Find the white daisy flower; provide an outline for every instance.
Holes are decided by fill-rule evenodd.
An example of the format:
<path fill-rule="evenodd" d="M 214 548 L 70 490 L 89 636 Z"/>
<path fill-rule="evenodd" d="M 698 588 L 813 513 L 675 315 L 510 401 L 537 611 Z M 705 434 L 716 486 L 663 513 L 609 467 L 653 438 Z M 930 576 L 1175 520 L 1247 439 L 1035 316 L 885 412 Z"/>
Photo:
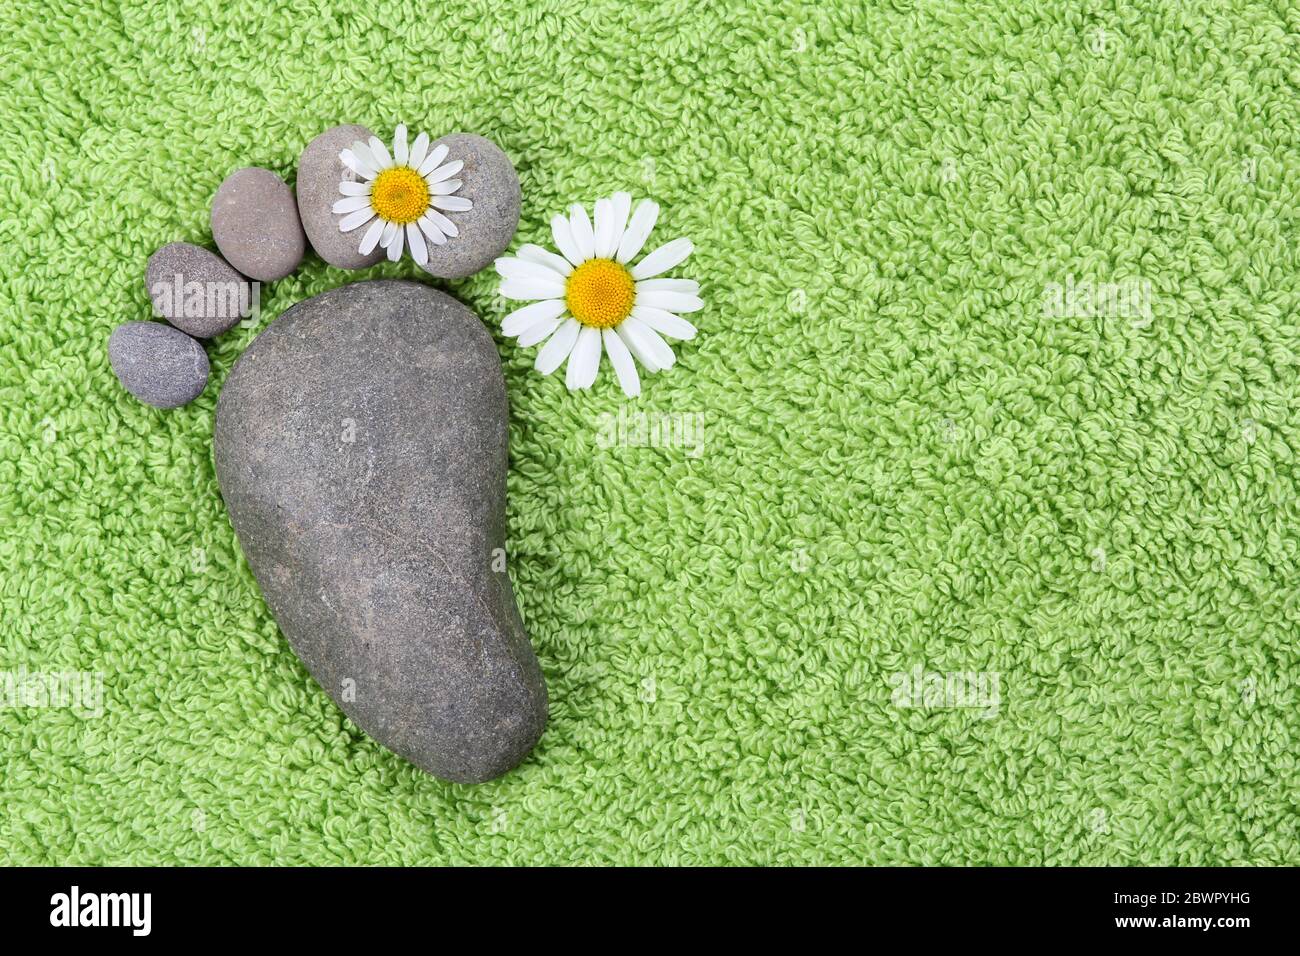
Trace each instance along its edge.
<path fill-rule="evenodd" d="M 621 388 L 631 398 L 641 393 L 636 362 L 652 373 L 672 367 L 676 356 L 661 336 L 684 340 L 693 338 L 697 329 L 679 315 L 702 309 L 698 283 L 690 279 L 655 278 L 682 263 L 694 250 L 690 239 L 678 238 L 663 245 L 631 265 L 645 244 L 659 214 L 659 205 L 645 198 L 631 214 L 631 195 L 623 191 L 595 202 L 594 225 L 583 206 L 574 204 L 568 216 L 556 215 L 550 224 L 559 255 L 533 244 L 523 246 L 514 257 L 498 258 L 495 268 L 503 278 L 499 292 L 504 298 L 534 302 L 505 317 L 502 332 L 524 347 L 543 343 L 534 367 L 547 376 L 567 360 L 566 385 L 570 390 L 587 389 L 595 382 L 603 350 L 608 355 Z"/>
<path fill-rule="evenodd" d="M 458 228 L 441 211 L 467 211 L 473 207 L 469 199 L 453 195 L 462 185 L 461 180 L 451 178 L 464 167 L 460 159 L 443 165 L 449 151 L 445 144 L 429 150 L 430 138 L 422 131 L 408 149 L 406 125 L 396 126 L 392 153 L 373 135 L 366 144 L 359 141 L 339 153 L 340 160 L 361 178 L 360 182 L 342 181 L 338 191 L 345 197 L 333 204 L 333 213 L 343 216 L 338 225 L 344 234 L 368 225 L 358 249 L 365 256 L 382 244 L 390 261 L 399 260 L 406 245 L 417 263 L 424 266 L 429 260 L 426 240 L 440 246 L 458 235 Z"/>

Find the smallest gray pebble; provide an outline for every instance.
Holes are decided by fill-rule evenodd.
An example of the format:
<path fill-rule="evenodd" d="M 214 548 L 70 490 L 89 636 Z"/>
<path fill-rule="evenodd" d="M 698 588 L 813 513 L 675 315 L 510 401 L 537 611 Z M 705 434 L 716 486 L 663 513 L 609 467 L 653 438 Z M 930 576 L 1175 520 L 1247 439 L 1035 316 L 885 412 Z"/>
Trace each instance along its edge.
<path fill-rule="evenodd" d="M 210 368 L 208 359 L 201 343 L 180 330 L 159 322 L 132 321 L 121 324 L 111 333 L 108 344 L 108 355 L 113 371 L 123 386 L 140 401 L 160 409 L 169 409 L 185 405 L 202 393 L 208 381 Z"/>

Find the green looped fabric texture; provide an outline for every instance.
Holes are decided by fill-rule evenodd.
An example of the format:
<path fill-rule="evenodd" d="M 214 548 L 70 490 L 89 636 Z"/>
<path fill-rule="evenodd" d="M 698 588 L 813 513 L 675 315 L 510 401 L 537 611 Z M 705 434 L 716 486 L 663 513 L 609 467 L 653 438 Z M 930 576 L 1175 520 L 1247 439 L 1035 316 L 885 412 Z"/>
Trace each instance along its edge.
<path fill-rule="evenodd" d="M 90 2 L 78 5 L 8 0 L 0 16 L 0 679 L 0 863 L 563 863 L 1300 864 L 1296 803 L 1300 626 L 1298 189 L 1300 182 L 1300 6 L 1286 2 L 1056 4 L 1042 0 L 719 3 L 515 0 L 487 3 Z M 259 328 L 300 299 L 363 276 L 423 277 L 409 261 L 346 274 L 310 255 L 292 276 L 263 288 L 261 319 L 209 343 L 213 381 L 191 406 L 161 413 L 132 400 L 111 374 L 105 344 L 115 324 L 150 317 L 142 276 L 147 256 L 170 240 L 210 244 L 208 205 L 222 178 L 243 165 L 267 166 L 292 182 L 300 149 L 339 122 L 488 135 L 514 159 L 524 188 L 519 243 L 550 244 L 549 217 L 622 188 L 662 204 L 657 240 L 689 235 L 697 252 L 673 273 L 702 282 L 700 334 L 630 403 L 605 362 L 593 391 L 573 394 L 498 331 L 509 309 L 490 273 L 440 285 L 474 308 L 498 338 L 511 402 L 508 567 L 550 688 L 551 722 L 539 748 L 519 770 L 479 788 L 444 784 L 408 766 L 355 729 L 312 681 L 278 632 L 238 548 L 215 483 L 210 440 L 219 385 Z"/>

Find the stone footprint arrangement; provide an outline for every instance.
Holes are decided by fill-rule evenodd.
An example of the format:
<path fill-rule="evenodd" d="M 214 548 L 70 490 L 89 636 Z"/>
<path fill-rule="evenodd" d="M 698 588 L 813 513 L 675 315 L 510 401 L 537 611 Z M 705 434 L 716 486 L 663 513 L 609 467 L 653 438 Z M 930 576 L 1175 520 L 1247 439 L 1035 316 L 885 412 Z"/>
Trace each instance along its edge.
<path fill-rule="evenodd" d="M 294 305 L 266 327 L 237 361 L 219 395 L 214 434 L 217 479 L 232 522 L 263 596 L 294 651 L 338 706 L 372 738 L 427 772 L 456 783 L 483 783 L 517 766 L 542 736 L 548 709 L 545 683 L 499 555 L 504 555 L 508 404 L 497 347 L 481 320 L 461 302 L 418 281 L 370 280 L 342 286 Z M 126 322 L 109 336 L 109 359 L 121 383 L 136 397 L 161 409 L 181 406 L 203 392 L 210 369 L 200 340 L 226 332 L 246 314 L 257 283 L 278 280 L 296 269 L 310 245 L 323 260 L 341 269 L 363 269 L 379 262 L 386 250 L 350 228 L 347 196 L 364 194 L 349 148 L 373 139 L 363 126 L 328 129 L 305 147 L 299 162 L 296 193 L 269 169 L 243 168 L 223 181 L 212 203 L 212 233 L 220 255 L 181 241 L 162 247 L 150 258 L 144 279 L 154 308 L 165 321 Z M 426 146 L 459 170 L 458 203 L 443 205 L 444 242 L 430 242 L 419 265 L 436 278 L 464 278 L 491 264 L 510 243 L 519 222 L 520 186 L 509 157 L 485 138 L 458 132 Z M 381 223 L 371 231 L 394 258 Z M 406 162 L 403 129 L 398 159 Z"/>

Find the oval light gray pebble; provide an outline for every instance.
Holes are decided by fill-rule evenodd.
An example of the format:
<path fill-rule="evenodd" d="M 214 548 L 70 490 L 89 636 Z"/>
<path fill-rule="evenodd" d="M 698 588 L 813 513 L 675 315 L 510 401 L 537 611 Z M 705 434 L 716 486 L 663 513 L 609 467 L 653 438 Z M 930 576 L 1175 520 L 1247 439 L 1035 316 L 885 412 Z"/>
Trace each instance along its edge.
<path fill-rule="evenodd" d="M 159 249 L 148 259 L 145 275 L 145 286 L 156 313 L 187 334 L 200 338 L 210 338 L 228 330 L 250 313 L 254 305 L 252 285 L 222 258 L 206 249 L 185 242 L 173 242 Z"/>
<path fill-rule="evenodd" d="M 187 404 L 203 392 L 209 378 L 209 361 L 201 344 L 180 330 L 159 322 L 145 321 L 131 321 L 118 326 L 110 335 L 108 349 L 110 363 L 121 384 L 140 401 L 161 409 L 175 408 Z"/>
<path fill-rule="evenodd" d="M 306 241 L 293 191 L 272 171 L 254 166 L 232 172 L 221 185 L 214 196 L 211 214 L 211 227 L 215 242 L 228 263 L 249 278 L 261 281 L 274 281 L 287 275 L 297 267 L 303 257 Z"/>
<path fill-rule="evenodd" d="M 213 436 L 218 483 L 243 551 L 282 632 L 315 679 L 352 720 L 380 743 L 431 774 L 460 783 L 481 783 L 505 773 L 524 759 L 543 732 L 547 717 L 547 690 L 504 567 L 508 405 L 498 352 L 484 323 L 460 302 L 419 282 L 363 280 L 328 291 L 291 307 L 261 332 L 233 367 L 221 390 Z"/>
<path fill-rule="evenodd" d="M 473 208 L 464 212 L 443 212 L 459 228 L 459 235 L 442 245 L 428 244 L 429 260 L 423 270 L 438 278 L 463 278 L 478 272 L 489 265 L 507 249 L 516 231 L 520 217 L 521 191 L 518 175 L 508 156 L 493 142 L 481 136 L 465 133 L 452 133 L 434 142 L 431 149 L 442 143 L 450 148 L 444 163 L 462 159 L 465 167 L 455 176 L 464 184 L 455 194 L 472 200 Z"/>
<path fill-rule="evenodd" d="M 309 143 L 300 156 L 296 185 L 297 200 L 301 221 L 311 246 L 325 263 L 337 268 L 353 270 L 372 266 L 384 258 L 384 250 L 380 246 L 364 257 L 358 250 L 364 230 L 343 233 L 338 229 L 342 217 L 331 212 L 333 204 L 342 198 L 338 188 L 341 181 L 357 182 L 360 178 L 339 160 L 339 153 L 359 140 L 365 143 L 372 134 L 365 126 L 349 124 L 334 127 L 320 134 Z"/>

